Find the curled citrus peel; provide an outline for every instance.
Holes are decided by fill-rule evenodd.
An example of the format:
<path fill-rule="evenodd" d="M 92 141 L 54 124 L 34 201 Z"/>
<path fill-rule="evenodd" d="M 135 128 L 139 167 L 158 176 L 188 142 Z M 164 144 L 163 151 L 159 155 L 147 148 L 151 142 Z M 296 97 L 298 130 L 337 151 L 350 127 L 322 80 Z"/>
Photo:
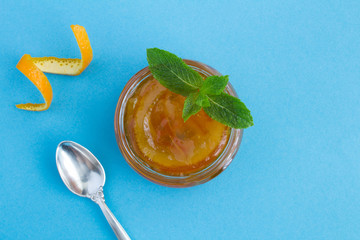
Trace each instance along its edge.
<path fill-rule="evenodd" d="M 16 67 L 36 86 L 41 93 L 46 103 L 36 104 L 28 103 L 24 104 L 20 104 L 16 105 L 17 108 L 26 110 L 35 111 L 43 111 L 48 109 L 52 101 L 53 94 L 51 86 L 48 80 L 43 72 L 36 66 L 32 60 L 31 55 L 25 54 L 20 60 Z"/>
<path fill-rule="evenodd" d="M 52 89 L 50 84 L 43 72 L 56 74 L 69 75 L 73 75 L 73 76 L 81 74 L 91 62 L 93 57 L 92 49 L 90 43 L 88 36 L 84 27 L 77 25 L 71 25 L 72 29 L 81 52 L 81 59 L 72 59 L 52 57 L 32 57 L 27 54 L 23 55 L 16 67 L 38 88 L 44 98 L 45 103 L 39 104 L 35 104 L 29 103 L 16 105 L 16 108 L 33 111 L 42 111 L 48 109 L 52 101 Z"/>

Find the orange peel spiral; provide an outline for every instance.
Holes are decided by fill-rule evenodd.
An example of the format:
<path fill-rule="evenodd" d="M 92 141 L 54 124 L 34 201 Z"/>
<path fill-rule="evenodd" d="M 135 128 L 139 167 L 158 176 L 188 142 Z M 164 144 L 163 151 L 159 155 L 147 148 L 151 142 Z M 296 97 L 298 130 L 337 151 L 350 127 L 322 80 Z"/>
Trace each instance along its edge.
<path fill-rule="evenodd" d="M 75 76 L 81 74 L 91 62 L 93 57 L 93 53 L 88 36 L 84 27 L 77 25 L 70 25 L 74 34 L 81 53 L 81 59 L 74 59 L 51 57 L 31 57 L 30 55 L 26 54 L 21 58 L 16 67 L 36 86 L 41 93 L 46 103 L 37 104 L 29 103 L 16 105 L 16 108 L 33 111 L 42 111 L 47 110 L 50 106 L 52 101 L 53 95 L 51 86 L 47 78 L 43 72 L 56 74 L 69 75 Z"/>

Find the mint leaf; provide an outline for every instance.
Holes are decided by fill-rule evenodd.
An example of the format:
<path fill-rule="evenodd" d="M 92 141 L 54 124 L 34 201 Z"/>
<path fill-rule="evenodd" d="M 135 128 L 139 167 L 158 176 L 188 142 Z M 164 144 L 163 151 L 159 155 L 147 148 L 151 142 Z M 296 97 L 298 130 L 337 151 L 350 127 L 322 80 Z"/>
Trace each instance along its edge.
<path fill-rule="evenodd" d="M 190 117 L 191 116 L 197 113 L 201 110 L 201 106 L 200 106 L 196 104 L 196 100 L 199 94 L 197 93 L 191 93 L 186 99 L 184 103 L 184 105 L 182 117 L 184 120 L 185 123 Z"/>
<path fill-rule="evenodd" d="M 157 48 L 147 49 L 147 60 L 149 64 L 149 68 L 153 75 L 163 86 L 167 88 L 171 91 L 180 95 L 187 96 L 191 93 L 197 91 L 202 86 L 203 80 L 200 74 L 184 63 L 182 59 L 171 53 Z"/>
<path fill-rule="evenodd" d="M 204 94 L 200 93 L 197 98 L 196 100 L 196 104 L 202 107 L 209 107 L 210 105 L 210 103 L 207 96 Z"/>
<path fill-rule="evenodd" d="M 206 78 L 203 84 L 200 89 L 200 92 L 204 94 L 213 95 L 218 95 L 222 93 L 226 86 L 229 80 L 229 79 L 228 75 L 224 76 L 210 76 Z"/>
<path fill-rule="evenodd" d="M 236 98 L 225 93 L 221 93 L 220 95 L 207 95 L 210 103 L 210 107 L 203 107 L 204 111 L 212 118 L 217 121 L 233 128 L 245 128 L 249 127 L 253 125 L 253 120 L 249 110 L 247 108 L 244 103 L 241 102 L 240 99 Z"/>

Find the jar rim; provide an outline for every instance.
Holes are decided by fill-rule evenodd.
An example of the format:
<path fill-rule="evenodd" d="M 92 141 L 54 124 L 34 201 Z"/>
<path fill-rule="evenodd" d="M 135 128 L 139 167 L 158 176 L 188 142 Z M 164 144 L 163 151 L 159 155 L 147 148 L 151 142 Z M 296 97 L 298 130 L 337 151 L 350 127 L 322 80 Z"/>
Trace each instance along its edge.
<path fill-rule="evenodd" d="M 233 159 L 237 152 L 240 146 L 243 134 L 243 129 L 237 129 L 231 128 L 229 138 L 223 151 L 210 165 L 199 171 L 182 176 L 172 176 L 163 174 L 156 171 L 151 168 L 139 157 L 133 151 L 125 134 L 124 123 L 124 119 L 125 111 L 128 99 L 133 95 L 139 84 L 152 75 L 148 67 L 145 67 L 135 74 L 126 84 L 120 95 L 116 108 L 114 122 L 115 133 L 118 146 L 127 163 L 140 175 L 154 183 L 170 187 L 188 187 L 198 185 L 206 182 L 212 179 L 226 169 Z M 196 61 L 184 59 L 184 62 L 195 70 L 207 76 L 216 75 L 221 75 L 217 70 L 203 63 Z M 237 97 L 237 95 L 234 89 L 229 82 L 225 90 L 225 91 L 231 95 Z"/>

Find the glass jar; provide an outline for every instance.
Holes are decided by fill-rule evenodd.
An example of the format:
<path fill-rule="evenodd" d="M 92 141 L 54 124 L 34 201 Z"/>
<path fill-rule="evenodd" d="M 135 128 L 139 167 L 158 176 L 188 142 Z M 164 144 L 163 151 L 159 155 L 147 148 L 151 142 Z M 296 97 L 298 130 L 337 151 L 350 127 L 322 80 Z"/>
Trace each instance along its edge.
<path fill-rule="evenodd" d="M 223 151 L 214 162 L 202 170 L 183 176 L 169 176 L 151 169 L 132 149 L 125 133 L 124 122 L 125 111 L 128 100 L 134 93 L 137 87 L 144 80 L 152 76 L 148 67 L 146 67 L 137 73 L 127 82 L 119 98 L 116 109 L 114 122 L 116 139 L 121 152 L 128 164 L 138 173 L 145 178 L 153 182 L 164 186 L 173 187 L 189 187 L 204 183 L 212 179 L 226 169 L 236 154 L 240 146 L 243 133 L 243 129 L 231 129 L 229 139 Z M 184 60 L 184 62 L 198 72 L 206 76 L 221 75 L 218 71 L 207 65 L 196 61 L 188 60 Z M 234 89 L 229 82 L 225 90 L 230 95 L 237 97 L 237 95 Z"/>

